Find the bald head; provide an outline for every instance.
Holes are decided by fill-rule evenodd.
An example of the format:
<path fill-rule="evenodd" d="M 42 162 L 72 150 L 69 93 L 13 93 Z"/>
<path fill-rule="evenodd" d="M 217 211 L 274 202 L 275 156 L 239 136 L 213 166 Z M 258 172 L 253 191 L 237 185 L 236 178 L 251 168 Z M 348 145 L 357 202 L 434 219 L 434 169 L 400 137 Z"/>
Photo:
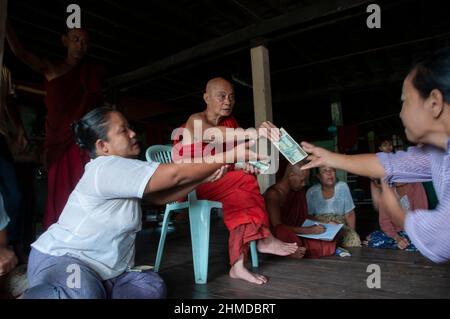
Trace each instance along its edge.
<path fill-rule="evenodd" d="M 300 190 L 304 187 L 305 183 L 305 179 L 309 177 L 309 171 L 307 170 L 301 170 L 301 164 L 293 165 L 288 164 L 286 168 L 285 174 L 283 178 L 288 180 L 289 185 L 292 191 L 298 191 Z"/>
<path fill-rule="evenodd" d="M 235 103 L 234 92 L 233 87 L 230 82 L 220 77 L 209 80 L 206 86 L 205 92 L 203 96 L 204 100 L 207 105 L 207 110 L 215 116 L 222 117 L 226 117 L 231 115 Z"/>
<path fill-rule="evenodd" d="M 284 177 L 288 177 L 292 175 L 302 175 L 304 171 L 302 170 L 301 169 L 301 165 L 299 164 L 294 165 L 288 164 L 285 171 Z"/>
<path fill-rule="evenodd" d="M 213 90 L 221 89 L 225 87 L 227 87 L 233 90 L 233 88 L 230 82 L 221 77 L 217 77 L 208 81 L 206 87 L 205 92 L 210 94 Z"/>

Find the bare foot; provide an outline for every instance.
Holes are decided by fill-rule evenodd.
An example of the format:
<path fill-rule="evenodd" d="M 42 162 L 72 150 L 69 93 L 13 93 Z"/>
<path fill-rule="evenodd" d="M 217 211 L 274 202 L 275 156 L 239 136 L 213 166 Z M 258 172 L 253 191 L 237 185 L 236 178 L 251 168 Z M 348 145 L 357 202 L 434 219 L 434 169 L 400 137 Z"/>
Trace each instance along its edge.
<path fill-rule="evenodd" d="M 306 252 L 306 248 L 304 247 L 298 247 L 298 249 L 292 254 L 288 256 L 296 259 L 300 259 L 304 258 L 304 256 Z"/>
<path fill-rule="evenodd" d="M 262 253 L 268 253 L 281 256 L 286 256 L 295 253 L 298 248 L 297 243 L 286 243 L 279 240 L 271 235 L 269 237 L 259 240 L 257 244 L 257 250 Z"/>
<path fill-rule="evenodd" d="M 265 284 L 268 280 L 265 276 L 254 273 L 251 272 L 246 269 L 243 262 L 243 257 L 237 261 L 231 268 L 229 274 L 230 277 L 234 279 L 239 279 L 244 280 L 251 283 L 260 284 Z"/>

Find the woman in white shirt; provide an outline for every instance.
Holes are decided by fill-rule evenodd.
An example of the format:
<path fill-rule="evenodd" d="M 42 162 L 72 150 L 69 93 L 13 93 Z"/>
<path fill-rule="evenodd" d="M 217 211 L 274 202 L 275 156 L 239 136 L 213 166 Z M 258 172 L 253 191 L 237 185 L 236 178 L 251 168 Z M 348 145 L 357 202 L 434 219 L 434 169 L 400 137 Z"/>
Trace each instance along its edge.
<path fill-rule="evenodd" d="M 308 190 L 306 195 L 308 206 L 308 213 L 311 219 L 314 219 L 324 223 L 334 223 L 345 224 L 341 232 L 338 244 L 344 247 L 357 247 L 361 246 L 360 238 L 355 229 L 356 224 L 355 217 L 355 207 L 348 184 L 336 180 L 336 172 L 334 168 L 324 166 L 319 168 L 317 176 L 320 183 L 313 186 Z"/>
<path fill-rule="evenodd" d="M 134 266 L 135 239 L 136 234 L 141 228 L 141 215 L 140 200 L 144 197 L 156 203 L 163 204 L 185 196 L 201 182 L 216 180 L 222 176 L 226 167 L 223 163 L 203 164 L 161 164 L 154 162 L 146 162 L 135 159 L 140 152 L 135 133 L 129 128 L 128 123 L 121 113 L 107 108 L 99 108 L 90 112 L 74 125 L 75 138 L 78 145 L 88 151 L 92 160 L 86 165 L 84 174 L 71 194 L 58 222 L 54 224 L 33 243 L 28 266 L 29 289 L 25 293 L 24 298 L 164 298 L 166 294 L 166 287 L 160 276 L 152 271 L 136 272 L 127 271 Z"/>

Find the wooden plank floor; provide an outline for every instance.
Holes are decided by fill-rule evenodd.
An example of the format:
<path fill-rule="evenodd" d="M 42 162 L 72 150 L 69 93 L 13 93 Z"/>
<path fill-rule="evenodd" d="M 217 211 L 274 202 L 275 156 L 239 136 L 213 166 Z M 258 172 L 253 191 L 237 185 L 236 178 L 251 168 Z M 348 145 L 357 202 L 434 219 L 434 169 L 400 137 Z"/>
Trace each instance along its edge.
<path fill-rule="evenodd" d="M 314 298 L 374 298 L 378 299 L 391 298 L 450 298 L 450 264 L 434 264 L 425 259 L 420 253 L 366 248 L 351 249 L 352 257 L 346 258 L 336 257 L 296 260 L 290 258 L 259 254 L 260 264 L 258 271 L 269 278 L 269 282 L 265 285 L 260 286 L 229 278 L 228 273 L 228 233 L 221 220 L 213 220 L 211 227 L 210 252 L 208 282 L 204 285 L 196 285 L 194 282 L 189 227 L 187 223 L 177 224 L 174 232 L 168 234 L 160 272 L 168 285 L 168 298 L 224 298 L 239 299 L 254 298 L 269 299 Z M 159 237 L 159 228 L 144 229 L 138 236 L 136 259 L 137 264 L 154 264 Z M 366 280 L 369 275 L 366 268 L 371 264 L 378 264 L 381 269 L 381 289 L 371 289 L 367 287 Z"/>

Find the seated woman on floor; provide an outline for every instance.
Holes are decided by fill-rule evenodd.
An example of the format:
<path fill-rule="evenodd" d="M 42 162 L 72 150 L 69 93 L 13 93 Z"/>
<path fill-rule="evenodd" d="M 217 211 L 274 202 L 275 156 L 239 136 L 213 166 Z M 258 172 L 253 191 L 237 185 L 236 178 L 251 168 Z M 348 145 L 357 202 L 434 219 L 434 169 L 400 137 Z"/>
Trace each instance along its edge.
<path fill-rule="evenodd" d="M 343 182 L 336 182 L 336 172 L 333 168 L 324 166 L 319 168 L 318 174 L 316 175 L 320 183 L 313 186 L 308 190 L 306 195 L 310 218 L 325 223 L 334 223 L 345 224 L 340 235 L 342 238 L 337 243 L 344 247 L 361 247 L 361 239 L 354 229 L 356 225 L 354 208 L 355 207 L 348 185 Z"/>
<path fill-rule="evenodd" d="M 141 215 L 140 200 L 144 197 L 158 204 L 163 204 L 185 196 L 199 184 L 206 181 L 213 181 L 222 176 L 225 170 L 223 158 L 235 158 L 235 148 L 229 153 L 217 154 L 216 162 L 209 164 L 161 164 L 154 162 L 146 162 L 135 159 L 141 151 L 135 133 L 130 128 L 127 121 L 121 113 L 107 108 L 98 108 L 90 112 L 73 125 L 77 144 L 89 152 L 91 160 L 86 166 L 84 174 L 71 194 L 58 222 L 54 224 L 33 243 L 28 266 L 29 289 L 24 294 L 24 298 L 113 298 L 163 298 L 167 294 L 164 282 L 159 275 L 151 271 L 135 272 L 129 270 L 134 267 L 136 233 L 141 229 Z"/>
<path fill-rule="evenodd" d="M 380 198 L 381 196 L 381 185 L 377 186 L 376 182 L 372 181 L 371 185 L 372 197 L 375 209 L 379 210 L 379 222 L 381 230 L 378 230 L 370 234 L 367 239 L 368 240 L 367 245 L 374 248 L 379 248 L 404 249 L 410 251 L 416 251 L 417 249 L 412 243 L 402 227 L 396 225 L 391 218 L 391 214 L 386 206 Z M 395 191 L 400 201 L 402 208 L 406 211 L 421 209 L 428 209 L 428 203 L 426 194 L 424 188 L 421 183 L 412 183 L 408 184 L 402 183 L 395 183 Z"/>
<path fill-rule="evenodd" d="M 412 251 L 417 251 L 416 247 L 412 244 L 409 238 L 402 228 L 396 225 L 391 218 L 391 214 L 386 206 L 381 199 L 381 187 L 380 180 L 372 179 L 370 184 L 371 188 L 371 193 L 374 207 L 379 213 L 379 224 L 381 229 L 374 232 L 367 237 L 367 246 L 375 248 L 379 248 L 404 249 Z M 394 183 L 395 188 L 395 192 L 400 200 L 403 209 L 407 210 L 424 209 L 428 209 L 428 203 L 426 194 L 424 188 L 421 183 Z M 393 144 L 391 138 L 386 136 L 382 136 L 378 138 L 378 147 L 379 151 L 388 154 L 392 154 L 394 150 Z"/>

